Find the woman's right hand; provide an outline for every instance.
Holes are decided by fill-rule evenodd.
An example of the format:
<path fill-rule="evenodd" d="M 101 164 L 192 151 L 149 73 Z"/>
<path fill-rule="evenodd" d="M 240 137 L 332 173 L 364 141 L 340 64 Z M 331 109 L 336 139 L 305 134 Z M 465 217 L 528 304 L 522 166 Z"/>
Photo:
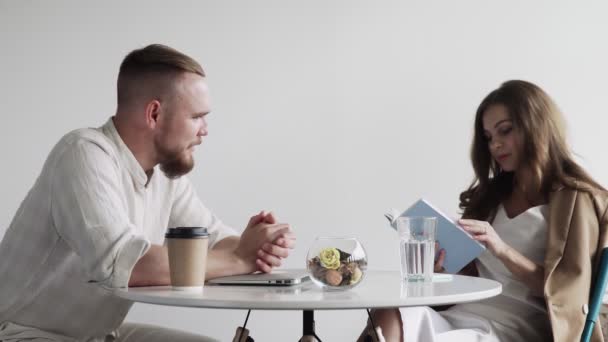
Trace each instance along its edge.
<path fill-rule="evenodd" d="M 444 273 L 445 271 L 445 267 L 444 269 L 443 265 L 445 258 L 446 253 L 445 249 L 439 249 L 440 247 L 439 243 L 435 241 L 435 250 L 439 250 L 439 252 L 434 265 L 434 272 L 437 273 Z"/>

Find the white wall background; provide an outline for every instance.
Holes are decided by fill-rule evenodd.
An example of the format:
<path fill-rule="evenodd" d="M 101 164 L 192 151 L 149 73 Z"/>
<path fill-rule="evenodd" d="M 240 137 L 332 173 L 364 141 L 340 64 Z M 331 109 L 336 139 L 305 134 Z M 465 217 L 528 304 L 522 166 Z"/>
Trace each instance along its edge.
<path fill-rule="evenodd" d="M 482 98 L 506 79 L 519 78 L 535 82 L 551 94 L 566 114 L 571 144 L 583 164 L 602 184 L 608 184 L 608 162 L 605 151 L 608 62 L 608 2 L 524 1 L 254 1 L 14 1 L 0 0 L 0 194 L 0 236 L 5 232 L 16 209 L 37 176 L 49 150 L 62 135 L 75 128 L 101 125 L 115 111 L 115 84 L 119 63 L 128 51 L 154 42 L 166 43 L 198 59 L 207 71 L 214 102 L 209 136 L 197 153 L 197 166 L 191 176 L 204 202 L 228 223 L 242 229 L 250 215 L 263 208 L 275 210 L 281 219 L 292 224 L 298 235 L 298 246 L 285 266 L 303 267 L 308 245 L 319 235 L 352 235 L 360 239 L 368 251 L 371 269 L 399 269 L 394 235 L 381 216 L 388 207 L 403 208 L 422 195 L 456 216 L 459 194 L 473 178 L 468 155 L 474 111 Z M 245 311 L 183 309 L 136 304 L 127 319 L 199 332 L 230 341 L 235 328 L 244 321 Z M 257 312 L 250 319 L 249 326 L 256 341 L 294 341 L 302 334 L 300 312 Z M 364 311 L 317 312 L 317 333 L 326 341 L 353 341 L 366 319 Z"/>

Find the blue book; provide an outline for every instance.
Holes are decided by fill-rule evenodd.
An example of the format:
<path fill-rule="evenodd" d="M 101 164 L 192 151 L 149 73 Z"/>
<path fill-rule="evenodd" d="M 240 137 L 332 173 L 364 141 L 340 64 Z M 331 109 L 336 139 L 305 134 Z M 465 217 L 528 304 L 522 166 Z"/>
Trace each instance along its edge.
<path fill-rule="evenodd" d="M 395 212 L 385 215 L 391 222 L 392 227 L 397 231 L 396 220 L 396 216 L 428 216 L 437 218 L 437 234 L 436 239 L 439 243 L 441 248 L 446 249 L 446 257 L 443 266 L 448 273 L 456 273 L 469 263 L 480 255 L 486 249 L 483 244 L 473 239 L 471 235 L 462 228 L 457 223 L 424 199 L 420 199 L 402 213 Z"/>

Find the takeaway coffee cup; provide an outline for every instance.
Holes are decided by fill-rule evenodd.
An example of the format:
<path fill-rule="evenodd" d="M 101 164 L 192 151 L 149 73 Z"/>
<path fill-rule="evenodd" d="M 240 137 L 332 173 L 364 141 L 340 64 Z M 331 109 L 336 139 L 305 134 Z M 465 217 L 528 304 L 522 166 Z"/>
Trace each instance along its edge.
<path fill-rule="evenodd" d="M 206 228 L 200 227 L 179 227 L 168 229 L 165 235 L 168 249 L 171 283 L 173 290 L 186 291 L 191 291 L 202 290 L 204 284 L 205 278 L 206 265 L 209 235 Z"/>

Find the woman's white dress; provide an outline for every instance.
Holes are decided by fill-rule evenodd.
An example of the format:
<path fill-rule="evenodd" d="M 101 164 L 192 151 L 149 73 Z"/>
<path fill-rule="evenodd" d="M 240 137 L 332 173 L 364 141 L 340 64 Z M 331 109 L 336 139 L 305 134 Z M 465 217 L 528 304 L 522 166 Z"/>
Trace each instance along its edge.
<path fill-rule="evenodd" d="M 413 307 L 400 309 L 404 327 L 404 337 L 406 342 L 419 341 L 431 342 L 456 341 L 551 341 L 551 329 L 543 297 L 533 296 L 527 286 L 513 276 L 503 264 L 487 250 L 475 261 L 480 277 L 496 280 L 504 286 L 501 295 L 481 301 L 456 305 L 445 311 L 437 312 L 428 307 Z M 533 207 L 513 218 L 509 218 L 501 204 L 492 225 L 499 236 L 509 245 L 534 262 L 543 265 L 544 261 L 547 227 L 546 221 L 547 213 L 547 205 Z"/>

